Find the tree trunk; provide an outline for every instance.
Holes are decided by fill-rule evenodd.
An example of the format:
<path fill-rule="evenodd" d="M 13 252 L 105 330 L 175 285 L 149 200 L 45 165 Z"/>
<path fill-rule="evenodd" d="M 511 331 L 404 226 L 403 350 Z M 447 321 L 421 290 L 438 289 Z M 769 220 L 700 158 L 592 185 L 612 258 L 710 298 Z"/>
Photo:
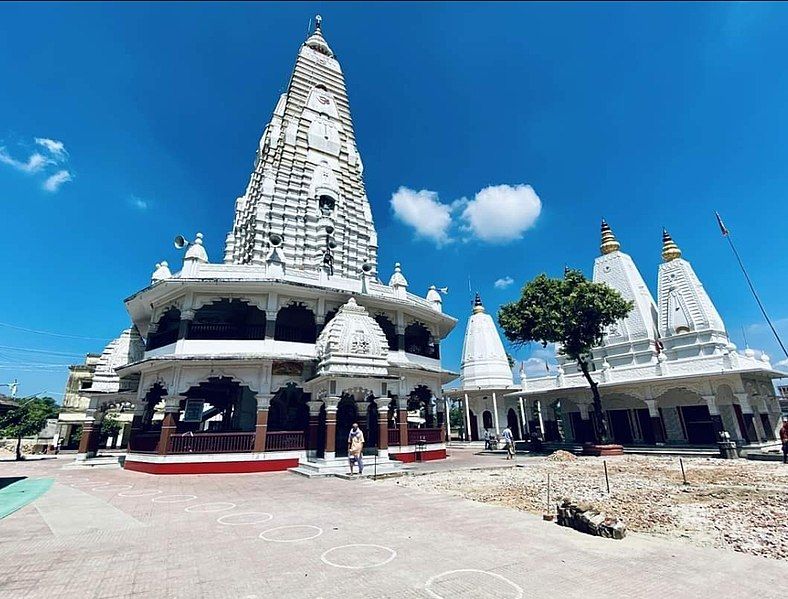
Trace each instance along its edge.
<path fill-rule="evenodd" d="M 22 436 L 19 436 L 17 440 L 16 453 L 16 460 L 21 462 L 22 458 L 23 460 L 21 450 Z"/>
<path fill-rule="evenodd" d="M 600 395 L 598 389 L 598 385 L 590 375 L 587 362 L 583 360 L 578 360 L 583 374 L 591 388 L 593 397 L 594 419 L 594 428 L 595 442 L 599 444 L 606 444 L 610 441 L 607 417 L 602 408 Z"/>

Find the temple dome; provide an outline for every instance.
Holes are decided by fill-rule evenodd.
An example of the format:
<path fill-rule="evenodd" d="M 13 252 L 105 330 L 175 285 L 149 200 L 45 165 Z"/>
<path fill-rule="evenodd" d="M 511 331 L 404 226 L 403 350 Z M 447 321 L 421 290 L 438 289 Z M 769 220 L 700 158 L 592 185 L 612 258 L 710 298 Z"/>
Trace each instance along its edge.
<path fill-rule="evenodd" d="M 462 388 L 504 388 L 513 386 L 513 377 L 509 362 L 496 326 L 491 316 L 485 312 L 478 293 L 475 300 L 472 314 L 467 325 L 463 346 L 461 372 Z"/>
<path fill-rule="evenodd" d="M 377 375 L 384 376 L 388 374 L 388 345 L 385 335 L 380 327 L 363 306 L 358 305 L 354 298 L 350 298 L 347 303 L 340 307 L 337 313 L 325 327 L 318 337 L 316 344 L 318 360 L 318 375 L 330 374 L 359 375 Z"/>
<path fill-rule="evenodd" d="M 334 55 L 323 36 L 321 31 L 322 19 L 318 14 L 315 18 L 316 23 L 315 30 L 305 42 L 305 45 L 329 57 L 333 57 Z"/>

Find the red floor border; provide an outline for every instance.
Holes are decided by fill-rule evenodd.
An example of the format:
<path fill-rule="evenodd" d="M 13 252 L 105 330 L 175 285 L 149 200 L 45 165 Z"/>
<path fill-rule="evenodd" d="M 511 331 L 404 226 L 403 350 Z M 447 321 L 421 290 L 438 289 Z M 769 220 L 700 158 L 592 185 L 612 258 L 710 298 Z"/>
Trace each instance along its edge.
<path fill-rule="evenodd" d="M 180 463 L 176 462 L 164 463 L 159 463 L 132 461 L 127 460 L 124 464 L 124 469 L 153 474 L 203 474 L 236 473 L 267 472 L 284 471 L 290 468 L 298 466 L 299 458 L 289 458 L 291 459 L 218 462 L 190 462 Z"/>

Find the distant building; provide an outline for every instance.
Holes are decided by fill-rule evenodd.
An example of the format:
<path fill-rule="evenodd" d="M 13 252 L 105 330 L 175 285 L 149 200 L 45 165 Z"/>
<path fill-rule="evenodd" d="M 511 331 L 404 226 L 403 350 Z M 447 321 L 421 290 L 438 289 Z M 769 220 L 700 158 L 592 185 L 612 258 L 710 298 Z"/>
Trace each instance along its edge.
<path fill-rule="evenodd" d="M 625 445 L 683 444 L 696 445 L 714 445 L 720 432 L 726 431 L 741 445 L 755 448 L 775 441 L 780 422 L 780 407 L 774 396 L 772 379 L 787 376 L 773 368 L 767 355 L 747 348 L 741 354 L 729 339 L 722 319 L 691 265 L 667 232 L 663 233 L 662 263 L 658 274 L 658 302 L 655 301 L 631 257 L 620 250 L 620 245 L 609 226 L 603 220 L 601 254 L 594 262 L 593 281 L 608 284 L 634 303 L 634 309 L 627 318 L 609 327 L 602 345 L 591 352 L 592 377 L 597 381 L 615 442 Z M 528 413 L 543 412 L 545 424 L 543 432 L 548 441 L 586 442 L 592 440 L 592 395 L 576 364 L 559 355 L 558 375 L 533 378 L 522 377 L 522 390 L 512 396 L 524 398 Z M 561 422 L 563 439 L 558 434 L 557 420 Z"/>

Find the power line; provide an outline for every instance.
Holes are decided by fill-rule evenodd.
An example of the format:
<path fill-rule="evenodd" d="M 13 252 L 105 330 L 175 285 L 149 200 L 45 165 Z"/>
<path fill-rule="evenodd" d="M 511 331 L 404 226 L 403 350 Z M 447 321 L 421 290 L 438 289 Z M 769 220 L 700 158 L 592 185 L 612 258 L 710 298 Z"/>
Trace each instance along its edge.
<path fill-rule="evenodd" d="M 34 349 L 0 345 L 0 349 L 28 352 L 44 354 L 64 356 L 77 356 L 82 357 L 86 354 L 82 353 L 63 352 L 59 352 L 47 350 Z"/>
<path fill-rule="evenodd" d="M 54 332 L 27 328 L 7 323 L 0 322 L 0 326 L 32 333 L 64 338 L 68 338 L 89 340 L 106 341 L 106 339 L 93 337 L 64 334 Z"/>

